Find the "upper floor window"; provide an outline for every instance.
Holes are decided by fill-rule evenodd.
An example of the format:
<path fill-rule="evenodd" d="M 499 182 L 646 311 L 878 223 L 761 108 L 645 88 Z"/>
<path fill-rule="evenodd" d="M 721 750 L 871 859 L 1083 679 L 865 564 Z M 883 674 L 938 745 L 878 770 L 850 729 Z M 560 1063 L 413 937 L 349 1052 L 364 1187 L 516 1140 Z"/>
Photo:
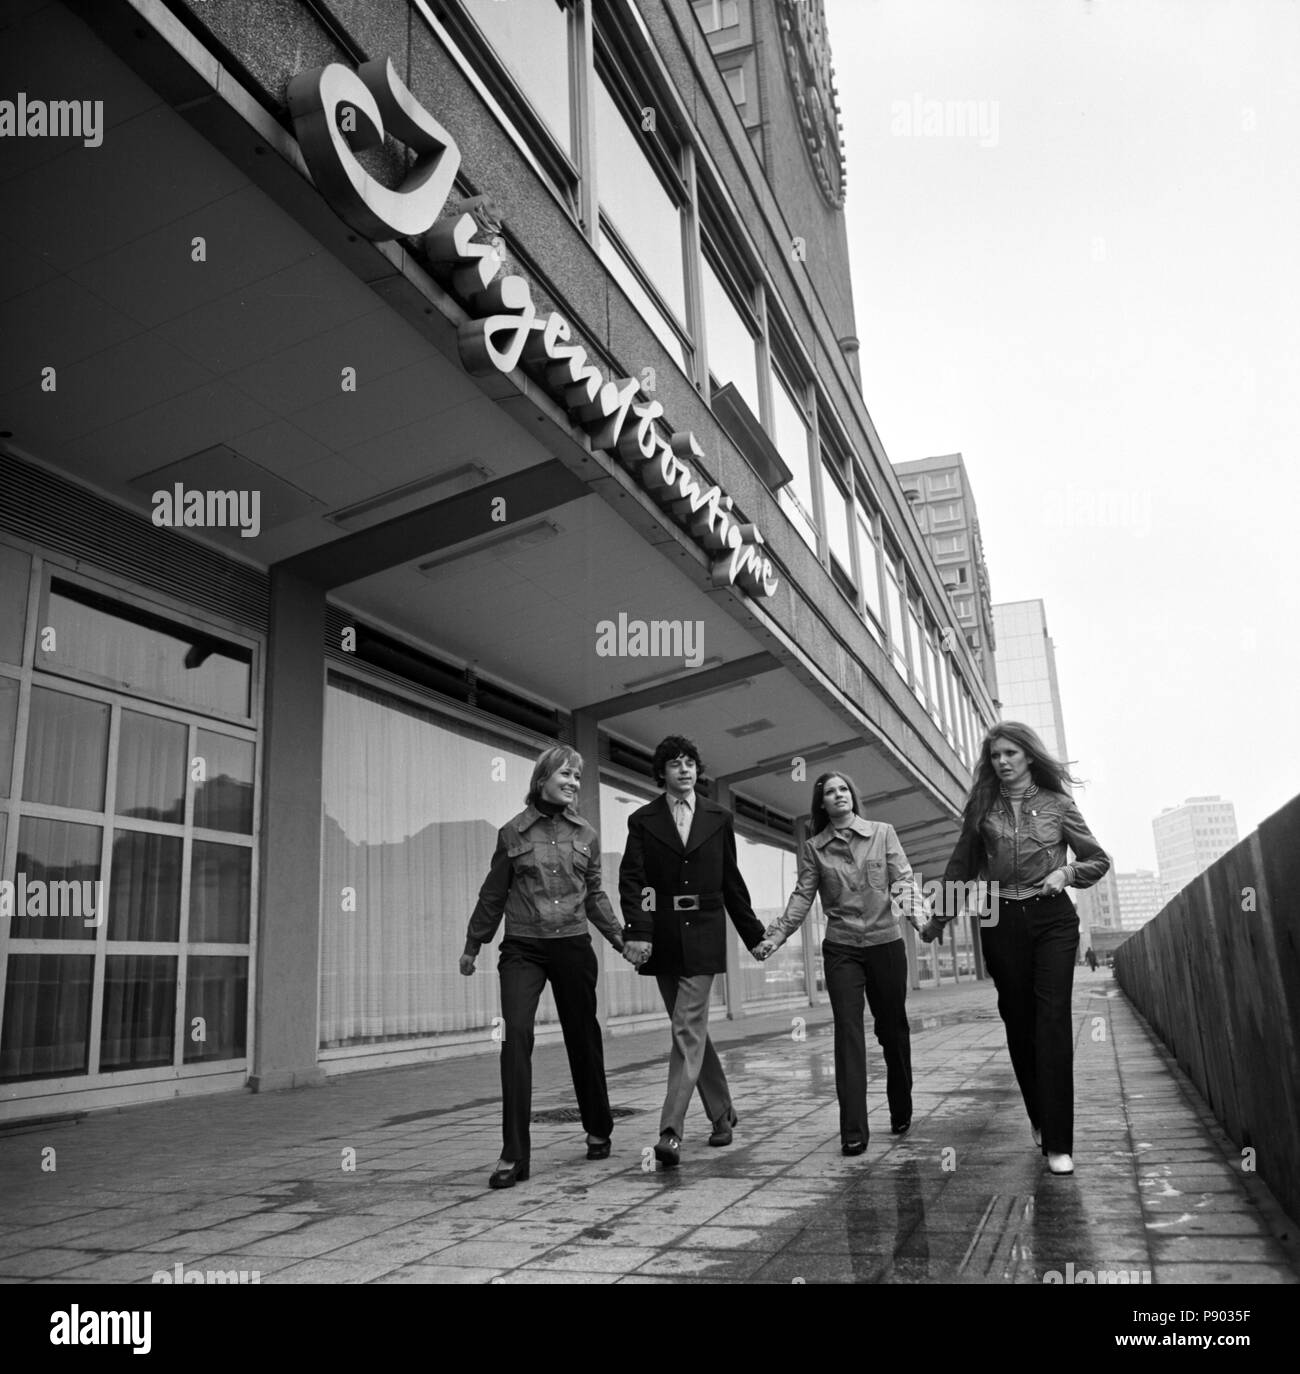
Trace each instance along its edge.
<path fill-rule="evenodd" d="M 707 349 L 709 372 L 718 385 L 732 383 L 744 399 L 756 419 L 761 417 L 757 344 L 760 331 L 752 313 L 752 290 L 746 291 L 725 268 L 721 257 L 707 244 L 701 258 L 701 274 L 704 314 L 703 326 Z"/>
<path fill-rule="evenodd" d="M 811 464 L 811 431 L 805 407 L 785 381 L 780 370 L 774 366 L 771 370 L 772 438 L 781 456 L 793 474 L 793 481 L 780 489 L 778 500 L 805 542 L 816 552 L 817 544 Z"/>
<path fill-rule="evenodd" d="M 937 536 L 934 541 L 934 551 L 936 556 L 959 554 L 966 553 L 966 539 L 964 534 L 954 534 L 945 536 Z"/>
<path fill-rule="evenodd" d="M 953 501 L 937 505 L 932 508 L 933 520 L 935 524 L 939 524 L 960 521 L 963 517 L 961 501 Z"/>
<path fill-rule="evenodd" d="M 746 102 L 745 75 L 743 66 L 736 65 L 723 70 L 721 74 L 735 105 L 739 108 L 744 106 Z"/>
<path fill-rule="evenodd" d="M 603 260 L 668 350 L 689 373 L 689 356 L 682 220 L 685 192 L 680 179 L 678 154 L 658 105 L 638 96 L 616 78 L 606 63 L 593 88 L 597 184 L 602 216 L 597 246 Z"/>
<path fill-rule="evenodd" d="M 822 488 L 824 519 L 828 548 L 832 561 L 832 573 L 843 588 L 853 588 L 852 536 L 850 528 L 850 498 L 843 484 L 842 466 L 824 445 L 821 456 L 822 472 Z"/>
<path fill-rule="evenodd" d="M 956 471 L 934 474 L 928 474 L 926 480 L 929 494 L 933 496 L 959 491 L 959 487 Z"/>
<path fill-rule="evenodd" d="M 855 521 L 858 545 L 858 564 L 868 628 L 879 642 L 881 637 L 877 626 L 884 625 L 883 594 L 881 580 L 879 539 L 876 529 L 876 517 L 869 503 L 859 494 Z"/>
<path fill-rule="evenodd" d="M 721 29 L 735 27 L 740 23 L 739 0 L 692 0 L 692 7 L 704 32 L 711 33 Z"/>

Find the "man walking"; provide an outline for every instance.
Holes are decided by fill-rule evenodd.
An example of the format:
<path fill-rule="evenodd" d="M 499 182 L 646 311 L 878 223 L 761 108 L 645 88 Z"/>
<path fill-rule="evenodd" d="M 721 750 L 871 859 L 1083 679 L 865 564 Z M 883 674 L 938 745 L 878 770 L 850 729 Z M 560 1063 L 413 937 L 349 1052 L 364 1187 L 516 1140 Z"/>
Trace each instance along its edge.
<path fill-rule="evenodd" d="M 724 910 L 751 951 L 763 941 L 765 929 L 754 913 L 738 864 L 732 812 L 694 793 L 702 761 L 692 741 L 673 734 L 659 744 L 652 759 L 655 780 L 666 792 L 629 816 L 627 845 L 620 869 L 619 891 L 623 916 L 630 929 L 624 953 L 642 974 L 655 975 L 671 1022 L 672 1039 L 667 1090 L 655 1156 L 665 1168 L 678 1166 L 686 1111 L 696 1086 L 713 1127 L 709 1145 L 729 1146 L 737 1120 L 725 1075 L 707 1030 L 712 979 L 726 968 L 726 928 Z"/>

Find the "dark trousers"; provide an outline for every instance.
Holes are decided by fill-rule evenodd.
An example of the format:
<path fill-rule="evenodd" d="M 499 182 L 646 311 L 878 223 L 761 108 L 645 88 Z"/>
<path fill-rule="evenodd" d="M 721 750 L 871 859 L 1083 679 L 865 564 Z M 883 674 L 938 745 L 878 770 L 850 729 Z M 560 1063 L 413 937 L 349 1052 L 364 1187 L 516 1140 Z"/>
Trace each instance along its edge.
<path fill-rule="evenodd" d="M 1073 1029 L 1071 993 L 1079 935 L 1079 920 L 1072 901 L 1063 892 L 1057 896 L 998 901 L 996 925 L 981 925 L 980 938 L 987 966 L 997 986 L 999 1012 L 1005 1025 L 1009 1053 L 1031 1124 L 1041 1129 L 1043 1153 L 1073 1153 Z"/>
<path fill-rule="evenodd" d="M 606 1140 L 613 1131 L 604 1070 L 602 1034 L 596 1017 L 597 959 L 588 935 L 548 939 L 505 938 L 502 943 L 498 962 L 504 1035 L 500 1059 L 503 1102 L 503 1160 L 512 1161 L 529 1159 L 532 1080 L 531 1060 L 536 1010 L 546 981 L 551 984 L 584 1128 L 591 1136 Z"/>
<path fill-rule="evenodd" d="M 842 1143 L 868 1140 L 866 1049 L 864 1026 L 864 996 L 873 1016 L 873 1031 L 883 1050 L 887 1069 L 886 1090 L 892 1126 L 908 1122 L 912 1116 L 910 1034 L 906 1010 L 907 964 L 904 942 L 900 939 L 880 945 L 860 947 L 824 942 L 822 947 L 826 984 L 834 1016 L 834 1057 Z"/>

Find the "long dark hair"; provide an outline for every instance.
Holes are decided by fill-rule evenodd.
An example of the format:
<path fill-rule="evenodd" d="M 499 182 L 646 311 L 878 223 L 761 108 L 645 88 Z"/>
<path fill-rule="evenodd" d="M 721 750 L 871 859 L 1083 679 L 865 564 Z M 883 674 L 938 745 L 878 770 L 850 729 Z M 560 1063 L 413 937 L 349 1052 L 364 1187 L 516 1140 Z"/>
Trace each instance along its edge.
<path fill-rule="evenodd" d="M 1050 755 L 1038 734 L 1030 727 L 1020 722 L 1000 721 L 989 729 L 983 739 L 973 784 L 964 809 L 965 818 L 979 824 L 999 799 L 1001 785 L 991 762 L 991 746 L 996 739 L 1005 739 L 1019 747 L 1029 757 L 1031 781 L 1042 790 L 1065 795 L 1067 785 L 1078 786 L 1082 782 L 1070 773 L 1066 762 L 1058 761 Z"/>
<path fill-rule="evenodd" d="M 853 780 L 845 772 L 835 770 L 821 774 L 816 780 L 813 789 L 811 807 L 811 836 L 817 835 L 831 823 L 824 804 L 824 792 L 827 782 L 833 778 L 840 778 L 847 786 L 852 797 L 854 813 L 861 815 L 861 806 L 859 792 Z"/>

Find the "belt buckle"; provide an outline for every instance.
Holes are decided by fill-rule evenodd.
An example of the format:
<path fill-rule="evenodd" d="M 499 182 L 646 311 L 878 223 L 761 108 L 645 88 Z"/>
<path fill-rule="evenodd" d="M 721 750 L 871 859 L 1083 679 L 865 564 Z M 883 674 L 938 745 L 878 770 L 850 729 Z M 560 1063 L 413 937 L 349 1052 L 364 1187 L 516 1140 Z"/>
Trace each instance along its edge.
<path fill-rule="evenodd" d="M 695 911 L 700 909 L 700 900 L 698 895 L 694 894 L 673 897 L 673 911 Z"/>

